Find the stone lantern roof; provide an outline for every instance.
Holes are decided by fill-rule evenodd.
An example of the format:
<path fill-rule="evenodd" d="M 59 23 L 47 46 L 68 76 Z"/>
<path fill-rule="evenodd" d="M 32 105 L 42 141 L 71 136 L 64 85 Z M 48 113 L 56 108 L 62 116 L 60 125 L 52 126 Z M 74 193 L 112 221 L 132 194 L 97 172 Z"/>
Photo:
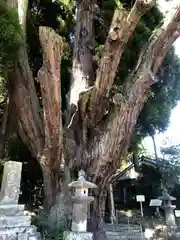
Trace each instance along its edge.
<path fill-rule="evenodd" d="M 97 188 L 97 184 L 96 186 L 95 184 L 88 181 L 86 181 L 85 176 L 85 172 L 82 170 L 81 169 L 78 173 L 78 180 L 76 181 L 74 181 L 68 184 L 69 187 L 74 188 L 87 188 L 85 189 L 93 188 Z"/>
<path fill-rule="evenodd" d="M 171 200 L 172 201 L 176 200 L 176 198 L 172 196 L 169 195 L 166 188 L 165 190 L 164 188 L 163 195 L 158 198 L 160 200 L 166 201 L 167 200 Z"/>

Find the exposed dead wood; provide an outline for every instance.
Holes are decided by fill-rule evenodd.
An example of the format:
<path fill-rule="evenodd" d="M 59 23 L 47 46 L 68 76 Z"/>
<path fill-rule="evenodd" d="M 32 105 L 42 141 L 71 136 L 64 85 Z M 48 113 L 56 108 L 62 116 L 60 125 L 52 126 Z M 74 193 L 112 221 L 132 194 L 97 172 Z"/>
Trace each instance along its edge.
<path fill-rule="evenodd" d="M 60 191 L 59 178 L 60 178 L 59 173 L 62 167 L 63 163 L 62 150 L 63 152 L 63 137 L 62 120 L 61 87 L 61 80 L 60 75 L 61 59 L 63 55 L 63 43 L 62 39 L 53 29 L 46 27 L 40 27 L 39 31 L 39 35 L 42 48 L 43 52 L 43 65 L 40 69 L 38 73 L 38 81 L 40 82 L 42 99 L 43 101 L 44 123 L 45 135 L 45 142 L 44 149 L 40 158 L 39 159 L 43 171 L 44 183 L 44 188 L 46 196 L 47 205 L 52 206 L 56 200 L 57 192 Z"/>
<path fill-rule="evenodd" d="M 90 96 L 89 92 L 95 80 L 95 71 L 93 65 L 94 38 L 94 18 L 95 4 L 96 0 L 83 0 L 81 1 L 77 1 L 76 9 L 77 9 L 74 46 L 72 65 L 72 73 L 70 90 L 69 95 L 69 101 L 68 118 L 67 120 L 68 124 L 68 128 L 71 129 L 71 134 L 75 141 L 78 145 L 87 140 L 87 124 L 86 117 L 87 119 L 86 110 L 88 101 Z"/>
<path fill-rule="evenodd" d="M 40 27 L 39 32 L 40 40 L 43 52 L 43 56 L 44 60 L 43 65 L 38 73 L 38 80 L 41 86 L 41 91 L 43 102 L 44 118 L 45 140 L 45 151 L 48 151 L 48 164 L 52 169 L 56 169 L 56 168 L 60 169 L 60 162 L 62 159 L 63 132 L 62 127 L 62 120 L 61 97 L 61 83 L 60 74 L 61 58 L 63 54 L 63 42 L 61 38 L 53 29 L 46 27 Z M 41 165 L 45 164 L 43 161 Z"/>
<path fill-rule="evenodd" d="M 87 90 L 93 83 L 95 76 L 93 66 L 93 59 L 94 37 L 93 25 L 94 21 L 95 0 L 83 0 L 81 1 L 77 1 L 77 13 L 76 20 L 75 35 L 74 48 L 73 57 L 72 76 L 71 83 L 69 100 L 69 104 L 71 108 L 75 105 L 76 110 L 79 99 L 79 94 Z M 72 115 L 74 111 L 69 113 Z"/>
<path fill-rule="evenodd" d="M 101 59 L 100 66 L 97 72 L 96 82 L 95 83 L 95 87 L 92 93 L 90 104 L 90 111 L 91 121 L 95 123 L 100 120 L 103 110 L 101 105 L 104 98 L 108 97 L 110 91 L 115 78 L 116 73 L 119 62 L 124 51 L 127 43 L 129 39 L 132 35 L 140 19 L 154 4 L 154 0 L 136 0 L 134 5 L 129 14 L 127 14 L 123 8 L 117 9 L 115 10 L 114 14 L 108 35 L 105 43 L 105 47 L 103 55 Z"/>

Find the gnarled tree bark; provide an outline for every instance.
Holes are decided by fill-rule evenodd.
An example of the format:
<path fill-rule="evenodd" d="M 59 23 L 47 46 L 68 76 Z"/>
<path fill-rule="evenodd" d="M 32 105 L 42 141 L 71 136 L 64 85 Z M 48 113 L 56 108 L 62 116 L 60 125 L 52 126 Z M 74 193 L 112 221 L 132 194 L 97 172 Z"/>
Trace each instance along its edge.
<path fill-rule="evenodd" d="M 40 83 L 43 106 L 43 116 L 40 115 L 40 108 L 28 60 L 25 39 L 26 10 L 27 4 L 26 0 L 9 0 L 10 5 L 19 8 L 19 18 L 24 31 L 24 43 L 19 52 L 14 72 L 9 75 L 10 83 L 10 99 L 14 106 L 16 118 L 22 138 L 32 153 L 39 161 L 43 171 L 45 192 L 48 207 L 53 207 L 56 202 L 56 196 L 61 192 L 60 201 L 65 201 L 67 188 L 67 176 L 64 180 L 60 174 L 60 170 L 66 168 L 69 178 L 69 172 L 75 173 L 82 168 L 86 171 L 89 179 L 98 184 L 98 193 L 91 211 L 91 217 L 93 221 L 91 228 L 97 238 L 104 238 L 103 225 L 104 210 L 106 194 L 113 175 L 120 164 L 122 156 L 128 146 L 135 125 L 140 112 L 147 98 L 150 86 L 158 80 L 155 76 L 169 48 L 180 34 L 178 27 L 180 23 L 180 4 L 172 12 L 172 16 L 164 20 L 163 24 L 153 33 L 146 48 L 141 52 L 137 65 L 126 81 L 124 96 L 119 93 L 114 96 L 112 109 L 108 109 L 106 119 L 101 122 L 109 100 L 109 96 L 120 60 L 129 39 L 133 33 L 142 15 L 146 13 L 154 4 L 153 0 L 137 0 L 129 14 L 122 9 L 116 9 L 105 44 L 104 51 L 96 77 L 93 67 L 93 51 L 94 44 L 93 21 L 95 2 L 88 0 L 77 1 L 77 13 L 71 85 L 69 94 L 68 109 L 68 124 L 62 130 L 61 92 L 60 63 L 63 52 L 63 43 L 61 39 L 52 29 L 41 27 L 39 32 L 43 53 L 44 63 L 38 74 L 38 79 Z"/>
<path fill-rule="evenodd" d="M 9 96 L 8 92 L 5 98 L 4 109 L 4 110 L 2 118 L 2 120 L 0 128 L 0 159 L 2 159 L 4 155 L 5 142 L 6 138 L 7 130 L 8 120 L 10 112 Z"/>

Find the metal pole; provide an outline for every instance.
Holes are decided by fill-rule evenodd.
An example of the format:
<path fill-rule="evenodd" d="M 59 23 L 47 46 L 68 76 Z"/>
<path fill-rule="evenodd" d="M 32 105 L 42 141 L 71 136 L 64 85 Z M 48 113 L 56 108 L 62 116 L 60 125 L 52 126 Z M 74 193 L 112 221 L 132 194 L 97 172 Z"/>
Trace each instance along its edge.
<path fill-rule="evenodd" d="M 141 215 L 143 219 L 143 206 L 141 201 L 140 203 Z"/>

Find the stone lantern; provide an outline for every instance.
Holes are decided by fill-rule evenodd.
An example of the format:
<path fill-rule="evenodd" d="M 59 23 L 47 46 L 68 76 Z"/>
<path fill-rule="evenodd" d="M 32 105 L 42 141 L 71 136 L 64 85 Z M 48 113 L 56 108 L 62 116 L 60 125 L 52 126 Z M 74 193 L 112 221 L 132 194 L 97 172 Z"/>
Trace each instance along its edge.
<path fill-rule="evenodd" d="M 171 227 L 171 226 L 175 226 L 176 224 L 174 212 L 174 209 L 177 207 L 174 205 L 172 205 L 172 201 L 176 200 L 176 198 L 169 195 L 166 188 L 165 190 L 164 188 L 163 195 L 158 198 L 159 199 L 163 201 L 162 208 L 164 209 L 166 224 Z"/>
<path fill-rule="evenodd" d="M 88 181 L 86 181 L 85 176 L 85 172 L 81 169 L 78 174 L 78 178 L 77 181 L 74 181 L 67 185 L 71 188 L 74 188 L 75 192 L 75 194 L 72 198 L 73 208 L 72 219 L 71 232 L 65 232 L 64 234 L 64 238 L 69 240 L 73 238 L 73 239 L 81 237 L 84 239 L 92 239 L 93 236 L 92 233 L 87 233 L 87 226 L 88 208 L 88 204 L 94 200 L 94 197 L 90 196 L 88 196 L 88 189 L 92 188 L 96 188 L 98 187 L 94 184 Z"/>

